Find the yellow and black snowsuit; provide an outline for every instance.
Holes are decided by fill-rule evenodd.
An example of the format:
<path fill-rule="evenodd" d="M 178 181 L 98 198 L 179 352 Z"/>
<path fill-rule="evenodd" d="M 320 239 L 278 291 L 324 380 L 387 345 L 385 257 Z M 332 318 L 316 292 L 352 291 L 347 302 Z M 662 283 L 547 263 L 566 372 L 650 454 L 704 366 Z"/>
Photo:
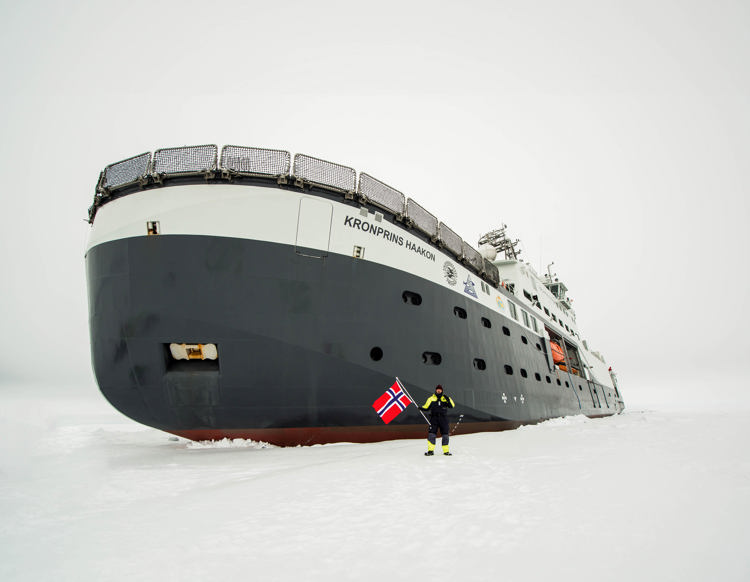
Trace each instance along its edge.
<path fill-rule="evenodd" d="M 450 397 L 443 394 L 441 389 L 440 393 L 436 390 L 435 394 L 431 395 L 421 408 L 430 412 L 430 425 L 428 431 L 428 453 L 434 451 L 436 444 L 436 438 L 439 428 L 442 438 L 442 449 L 444 454 L 449 453 L 449 423 L 447 417 L 447 409 L 455 406 L 454 402 Z"/>

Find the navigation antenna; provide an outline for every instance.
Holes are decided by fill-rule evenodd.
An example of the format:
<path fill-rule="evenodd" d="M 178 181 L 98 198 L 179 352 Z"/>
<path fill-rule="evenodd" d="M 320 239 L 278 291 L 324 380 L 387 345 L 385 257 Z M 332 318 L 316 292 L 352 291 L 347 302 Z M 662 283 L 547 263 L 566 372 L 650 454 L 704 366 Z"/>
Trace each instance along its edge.
<path fill-rule="evenodd" d="M 481 236 L 478 242 L 479 245 L 488 244 L 495 248 L 498 253 L 504 253 L 506 260 L 517 260 L 521 251 L 515 248 L 521 242 L 517 239 L 513 241 L 507 238 L 506 231 L 507 225 L 503 224 L 501 228 L 489 232 Z"/>

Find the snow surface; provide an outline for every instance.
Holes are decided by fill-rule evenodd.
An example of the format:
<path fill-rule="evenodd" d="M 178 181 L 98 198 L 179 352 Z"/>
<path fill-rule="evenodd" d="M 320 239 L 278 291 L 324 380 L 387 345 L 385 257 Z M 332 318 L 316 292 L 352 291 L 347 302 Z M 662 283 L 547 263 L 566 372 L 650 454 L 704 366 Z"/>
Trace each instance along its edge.
<path fill-rule="evenodd" d="M 750 457 L 745 448 L 750 439 L 750 411 L 633 410 L 608 419 L 564 418 L 508 432 L 456 436 L 451 439 L 453 457 L 424 457 L 425 440 L 283 448 L 241 440 L 195 444 L 134 423 L 114 411 L 92 387 L 90 396 L 60 388 L 57 394 L 14 386 L 0 389 L 0 580 L 334 580 L 582 580 L 737 581 L 750 579 Z"/>

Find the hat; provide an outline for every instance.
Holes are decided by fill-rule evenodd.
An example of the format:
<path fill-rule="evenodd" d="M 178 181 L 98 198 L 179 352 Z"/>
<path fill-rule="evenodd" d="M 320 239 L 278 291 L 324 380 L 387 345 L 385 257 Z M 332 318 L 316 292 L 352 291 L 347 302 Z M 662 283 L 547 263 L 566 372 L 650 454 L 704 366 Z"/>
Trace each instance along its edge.
<path fill-rule="evenodd" d="M 439 390 L 443 391 L 443 389 L 442 385 L 438 384 L 435 389 L 435 391 Z"/>

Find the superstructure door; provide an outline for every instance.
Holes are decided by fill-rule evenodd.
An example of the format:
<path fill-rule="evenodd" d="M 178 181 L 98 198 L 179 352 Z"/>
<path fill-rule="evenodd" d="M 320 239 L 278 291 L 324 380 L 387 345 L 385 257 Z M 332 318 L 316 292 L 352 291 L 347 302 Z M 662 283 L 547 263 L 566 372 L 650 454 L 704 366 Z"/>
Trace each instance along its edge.
<path fill-rule="evenodd" d="M 296 238 L 295 249 L 298 254 L 313 257 L 322 258 L 328 255 L 330 239 L 333 207 L 329 201 L 312 198 L 302 198 L 300 202 Z"/>

